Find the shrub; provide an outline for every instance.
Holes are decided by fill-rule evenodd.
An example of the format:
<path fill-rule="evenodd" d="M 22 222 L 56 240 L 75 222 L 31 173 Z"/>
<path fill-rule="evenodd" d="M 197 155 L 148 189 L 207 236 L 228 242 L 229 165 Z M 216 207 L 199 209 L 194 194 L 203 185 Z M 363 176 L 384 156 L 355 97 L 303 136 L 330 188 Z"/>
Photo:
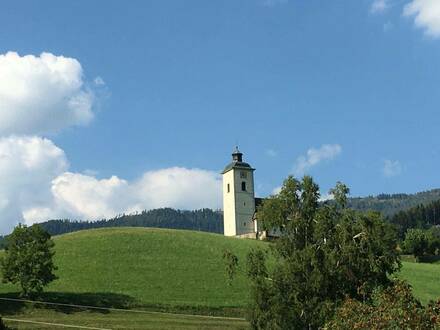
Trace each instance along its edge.
<path fill-rule="evenodd" d="M 397 281 L 390 287 L 377 292 L 373 297 L 372 301 L 368 303 L 355 300 L 351 298 L 347 298 L 344 303 L 337 311 L 335 318 L 326 325 L 325 329 L 345 329 L 349 330 L 354 329 L 405 329 L 424 330 L 437 329 L 440 325 L 440 301 L 425 307 L 413 296 L 410 286 L 406 283 L 402 281 Z"/>

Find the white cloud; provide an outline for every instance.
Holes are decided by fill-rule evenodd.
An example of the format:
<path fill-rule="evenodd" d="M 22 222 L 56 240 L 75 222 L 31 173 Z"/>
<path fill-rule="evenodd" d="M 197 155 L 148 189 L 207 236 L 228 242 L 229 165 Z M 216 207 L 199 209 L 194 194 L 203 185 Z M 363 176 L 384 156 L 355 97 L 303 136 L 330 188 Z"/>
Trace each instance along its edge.
<path fill-rule="evenodd" d="M 389 161 L 388 159 L 384 161 L 383 170 L 383 175 L 386 177 L 392 177 L 400 175 L 402 171 L 402 167 L 399 161 L 397 159 L 396 161 L 390 160 Z"/>
<path fill-rule="evenodd" d="M 52 192 L 54 200 L 54 206 L 51 207 L 55 212 L 66 217 L 71 217 L 92 220 L 115 216 L 115 215 L 124 211 L 125 204 L 129 201 L 131 197 L 128 190 L 128 182 L 117 177 L 113 176 L 108 179 L 103 179 L 99 180 L 92 176 L 76 173 L 67 172 L 55 178 L 52 182 Z M 28 218 L 29 221 L 37 221 L 41 219 L 32 219 Z"/>
<path fill-rule="evenodd" d="M 321 195 L 319 199 L 320 202 L 323 202 L 327 201 L 334 200 L 334 195 L 330 193 L 322 195 Z"/>
<path fill-rule="evenodd" d="M 390 1 L 388 0 L 374 0 L 371 5 L 370 10 L 371 13 L 375 14 L 380 13 L 384 13 L 390 6 Z"/>
<path fill-rule="evenodd" d="M 97 76 L 94 80 L 94 84 L 98 86 L 102 86 L 105 85 L 105 81 L 101 78 L 103 77 Z"/>
<path fill-rule="evenodd" d="M 205 170 L 175 167 L 146 172 L 140 179 L 130 182 L 115 176 L 100 180 L 92 176 L 82 174 L 66 172 L 56 178 L 52 182 L 53 205 L 50 207 L 58 217 L 70 217 L 82 219 L 94 220 L 113 217 L 122 213 L 127 213 L 163 207 L 171 207 L 181 209 L 220 208 L 221 194 L 221 182 L 217 173 Z M 27 221 L 38 221 L 44 219 L 34 218 L 28 218 Z"/>
<path fill-rule="evenodd" d="M 84 125 L 90 122 L 94 115 L 92 109 L 94 98 L 93 93 L 84 86 L 82 67 L 76 59 L 58 56 L 48 53 L 43 53 L 39 56 L 30 55 L 21 56 L 14 52 L 0 54 L 0 135 L 17 134 L 37 134 L 56 131 L 72 125 Z"/>
<path fill-rule="evenodd" d="M 183 209 L 195 209 L 207 207 L 216 209 L 221 207 L 221 180 L 217 172 L 177 167 L 145 172 L 142 177 L 131 182 L 115 176 L 101 180 L 92 175 L 68 172 L 68 162 L 63 151 L 47 139 L 36 137 L 9 137 L 0 139 L 0 233 L 7 233 L 19 222 L 30 224 L 54 218 L 66 218 L 94 220 L 112 217 L 120 214 L 162 207 L 171 207 Z"/>
<path fill-rule="evenodd" d="M 215 172 L 199 169 L 189 169 L 178 167 L 170 168 L 146 172 L 139 181 L 134 183 L 133 187 L 139 194 L 139 202 L 142 208 L 154 208 L 168 206 L 176 208 L 187 209 L 211 208 L 216 209 L 221 208 L 221 177 Z"/>
<path fill-rule="evenodd" d="M 404 7 L 403 16 L 414 17 L 414 22 L 415 26 L 424 30 L 426 34 L 430 36 L 435 38 L 440 37 L 440 0 L 413 0 Z"/>
<path fill-rule="evenodd" d="M 342 147 L 337 144 L 325 144 L 318 149 L 310 148 L 305 156 L 301 156 L 297 158 L 293 171 L 295 175 L 300 176 L 307 172 L 309 169 L 323 161 L 327 160 L 331 160 L 338 156 L 342 151 Z"/>
<path fill-rule="evenodd" d="M 0 56 L 0 233 L 8 233 L 17 224 L 24 221 L 29 224 L 54 218 L 66 218 L 94 220 L 112 217 L 122 213 L 127 213 L 161 207 L 171 207 L 183 209 L 214 208 L 221 208 L 221 180 L 217 172 L 177 167 L 145 172 L 138 180 L 129 181 L 116 176 L 100 179 L 96 177 L 98 172 L 85 170 L 83 174 L 68 172 L 69 166 L 65 153 L 50 140 L 32 135 L 56 131 L 68 126 L 87 124 L 93 117 L 94 94 L 85 87 L 81 65 L 76 59 L 44 53 L 39 56 L 20 56 L 16 53 L 9 52 Z M 106 84 L 102 78 L 96 77 L 92 84 L 97 88 Z"/>
<path fill-rule="evenodd" d="M 282 186 L 278 186 L 273 189 L 271 194 L 274 195 L 276 195 L 280 193 L 282 189 Z"/>
<path fill-rule="evenodd" d="M 19 222 L 23 220 L 23 212 L 51 199 L 51 181 L 66 170 L 68 166 L 67 160 L 63 151 L 57 147 L 49 140 L 36 137 L 9 137 L 0 139 L 0 232 L 8 231 Z"/>

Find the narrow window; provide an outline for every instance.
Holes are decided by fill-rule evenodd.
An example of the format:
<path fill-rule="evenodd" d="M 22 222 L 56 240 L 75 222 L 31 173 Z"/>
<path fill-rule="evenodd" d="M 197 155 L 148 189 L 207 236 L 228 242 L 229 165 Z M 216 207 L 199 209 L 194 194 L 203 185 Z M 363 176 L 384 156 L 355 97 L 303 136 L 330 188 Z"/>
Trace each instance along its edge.
<path fill-rule="evenodd" d="M 244 180 L 241 185 L 242 187 L 242 191 L 246 191 L 246 183 Z"/>
<path fill-rule="evenodd" d="M 244 221 L 243 226 L 246 226 L 246 223 Z"/>
<path fill-rule="evenodd" d="M 228 182 L 227 187 L 227 193 L 231 192 L 230 191 L 230 185 Z"/>

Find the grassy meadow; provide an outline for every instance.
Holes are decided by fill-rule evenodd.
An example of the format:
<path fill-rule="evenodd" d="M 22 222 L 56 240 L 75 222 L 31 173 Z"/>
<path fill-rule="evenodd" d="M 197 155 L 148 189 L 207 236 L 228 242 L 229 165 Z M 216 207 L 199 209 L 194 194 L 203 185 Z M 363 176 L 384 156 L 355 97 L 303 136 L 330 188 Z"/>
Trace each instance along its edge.
<path fill-rule="evenodd" d="M 22 311 L 14 315 L 5 316 L 5 321 L 6 325 L 14 329 L 62 329 L 61 324 L 68 326 L 87 327 L 103 329 L 153 329 L 162 330 L 177 329 L 181 330 L 192 329 L 224 329 L 237 330 L 248 329 L 248 325 L 246 321 L 242 320 L 215 318 L 206 318 L 189 315 L 172 315 L 168 314 L 113 312 L 100 312 L 84 310 L 80 310 L 74 311 L 70 310 L 65 312 L 57 310 L 35 308 Z M 35 323 L 21 322 L 28 320 Z M 20 320 L 20 322 L 14 321 L 14 319 Z"/>
<path fill-rule="evenodd" d="M 59 278 L 47 287 L 41 299 L 47 301 L 82 305 L 183 313 L 243 317 L 248 300 L 248 283 L 245 276 L 245 256 L 251 248 L 268 248 L 268 243 L 252 240 L 229 238 L 216 234 L 177 230 L 142 228 L 106 228 L 75 232 L 54 237 L 56 250 L 55 261 Z M 0 300 L 0 314 L 7 318 L 80 325 L 108 329 L 162 329 L 219 328 L 244 329 L 248 325 L 242 320 L 200 318 L 195 316 L 148 313 L 133 313 L 72 308 L 32 306 L 28 304 Z M 440 263 L 415 263 L 411 258 L 405 257 L 401 272 L 396 276 L 408 281 L 413 287 L 415 295 L 424 303 L 440 297 Z M 222 255 L 226 248 L 239 256 L 239 271 L 232 285 L 228 286 Z M 0 283 L 0 298 L 13 298 L 18 296 L 18 287 Z M 43 329 L 42 325 L 6 321 L 19 329 Z"/>
<path fill-rule="evenodd" d="M 176 230 L 141 228 L 106 228 L 71 233 L 54 237 L 56 246 L 55 264 L 58 268 L 57 275 L 60 277 L 46 288 L 43 299 L 59 302 L 67 302 L 76 304 L 122 308 L 142 307 L 163 310 L 236 315 L 246 306 L 248 299 L 247 282 L 244 273 L 245 255 L 253 247 L 266 247 L 267 243 L 249 240 L 240 240 L 216 234 Z M 225 249 L 229 249 L 239 257 L 240 262 L 238 275 L 230 287 L 227 283 L 222 255 Z M 11 285 L 0 284 L 0 296 L 14 296 L 18 288 Z"/>
<path fill-rule="evenodd" d="M 431 300 L 437 301 L 436 300 L 440 299 L 440 264 L 436 263 L 417 263 L 410 261 L 403 261 L 401 270 L 397 277 L 407 281 L 412 285 L 414 294 L 423 304 L 427 304 Z"/>

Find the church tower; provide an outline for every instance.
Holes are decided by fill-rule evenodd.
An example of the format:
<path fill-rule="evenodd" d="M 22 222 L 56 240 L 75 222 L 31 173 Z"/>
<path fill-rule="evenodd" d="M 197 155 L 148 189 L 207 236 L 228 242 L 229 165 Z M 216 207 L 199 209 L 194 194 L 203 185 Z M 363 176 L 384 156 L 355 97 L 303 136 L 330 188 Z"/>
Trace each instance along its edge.
<path fill-rule="evenodd" d="M 232 155 L 232 162 L 226 166 L 222 173 L 223 177 L 223 200 L 224 222 L 224 236 L 234 236 L 255 233 L 255 228 L 253 218 L 255 211 L 254 176 L 253 175 L 254 169 L 247 163 L 243 162 L 242 155 L 237 146 Z"/>

